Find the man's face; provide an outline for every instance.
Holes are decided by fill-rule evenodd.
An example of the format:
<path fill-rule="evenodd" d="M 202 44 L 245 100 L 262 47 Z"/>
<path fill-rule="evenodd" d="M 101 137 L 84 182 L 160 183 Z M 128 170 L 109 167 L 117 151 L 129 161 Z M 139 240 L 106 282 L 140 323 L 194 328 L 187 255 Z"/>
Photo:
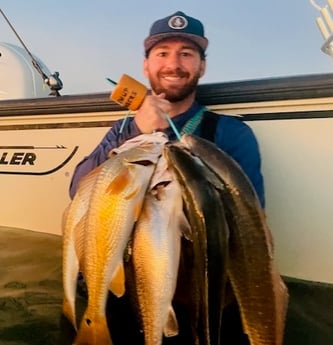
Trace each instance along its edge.
<path fill-rule="evenodd" d="M 201 56 L 195 44 L 187 40 L 176 38 L 169 38 L 157 43 L 151 50 L 148 56 L 144 61 L 144 74 L 149 79 L 152 89 L 156 94 L 165 93 L 166 99 L 172 102 L 179 102 L 194 94 L 197 85 L 200 78 L 205 72 L 205 60 Z"/>

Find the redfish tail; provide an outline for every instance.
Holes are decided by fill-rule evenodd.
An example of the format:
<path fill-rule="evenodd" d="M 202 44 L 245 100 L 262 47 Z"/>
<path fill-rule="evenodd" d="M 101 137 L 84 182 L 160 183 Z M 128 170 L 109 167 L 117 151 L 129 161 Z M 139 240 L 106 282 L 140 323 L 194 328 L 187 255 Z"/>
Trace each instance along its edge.
<path fill-rule="evenodd" d="M 73 309 L 72 305 L 69 301 L 68 299 L 64 298 L 63 303 L 62 309 L 63 311 L 64 316 L 70 321 L 76 331 L 77 331 L 77 325 L 76 320 L 75 313 Z"/>
<path fill-rule="evenodd" d="M 169 307 L 168 317 L 165 325 L 163 329 L 163 333 L 165 337 L 173 337 L 179 334 L 179 327 L 176 315 L 174 310 L 172 306 Z"/>
<path fill-rule="evenodd" d="M 101 316 L 93 318 L 90 318 L 86 313 L 82 319 L 81 324 L 74 343 L 76 345 L 113 345 L 110 335 L 109 330 L 105 316 Z"/>

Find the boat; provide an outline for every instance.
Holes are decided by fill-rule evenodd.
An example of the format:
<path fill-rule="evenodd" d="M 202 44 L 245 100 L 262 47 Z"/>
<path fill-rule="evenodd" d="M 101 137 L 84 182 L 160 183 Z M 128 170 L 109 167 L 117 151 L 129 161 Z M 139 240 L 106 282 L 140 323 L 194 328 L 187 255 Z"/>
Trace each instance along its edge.
<path fill-rule="evenodd" d="M 198 99 L 210 109 L 222 114 L 239 115 L 254 131 L 260 144 L 265 181 L 267 204 L 267 217 L 275 238 L 276 255 L 283 274 L 291 277 L 329 283 L 333 283 L 333 271 L 331 267 L 331 257 L 333 238 L 331 208 L 333 201 L 331 193 L 333 187 L 331 178 L 333 163 L 328 159 L 333 153 L 333 139 L 331 133 L 333 121 L 333 75 L 326 74 L 207 84 L 199 86 Z M 1 133 L 0 156 L 0 174 L 2 182 L 1 205 L 1 225 L 61 235 L 61 218 L 64 208 L 69 202 L 68 188 L 74 167 L 82 158 L 90 153 L 113 123 L 128 112 L 111 100 L 107 92 L 85 95 L 2 100 L 0 104 L 0 129 Z"/>
<path fill-rule="evenodd" d="M 279 269 L 290 290 L 291 300 L 286 336 L 286 344 L 328 344 L 333 342 L 333 274 L 332 263 L 333 241 L 333 159 L 333 74 L 329 73 L 202 84 L 198 88 L 197 99 L 214 112 L 240 117 L 252 128 L 259 142 L 262 158 L 262 169 L 265 181 L 267 221 L 273 233 L 275 253 Z M 12 73 L 5 74 L 0 70 L 0 76 L 7 81 L 0 83 L 0 177 L 1 184 L 0 203 L 0 229 L 7 231 L 30 231 L 35 234 L 55 236 L 58 247 L 61 240 L 61 224 L 63 211 L 70 201 L 69 186 L 73 171 L 78 162 L 92 151 L 115 121 L 126 116 L 127 109 L 110 100 L 108 92 L 72 95 L 52 94 L 31 65 L 30 56 L 20 48 L 8 43 L 0 43 L 1 59 L 10 55 L 11 63 L 22 74 L 16 78 Z M 47 76 L 51 74 L 45 65 L 39 62 Z"/>

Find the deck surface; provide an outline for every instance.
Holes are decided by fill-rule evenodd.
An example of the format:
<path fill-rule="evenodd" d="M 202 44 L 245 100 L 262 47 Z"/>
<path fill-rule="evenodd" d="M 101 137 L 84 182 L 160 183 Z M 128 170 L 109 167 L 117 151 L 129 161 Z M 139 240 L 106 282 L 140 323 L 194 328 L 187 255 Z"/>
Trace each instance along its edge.
<path fill-rule="evenodd" d="M 52 235 L 25 230 L 12 229 L 0 226 L 0 345 L 8 345 L 71 344 L 73 337 L 73 333 L 67 322 L 61 315 L 62 292 L 61 273 L 61 236 Z M 333 287 L 322 284 L 310 284 L 306 282 L 285 278 L 290 294 L 290 300 L 284 345 L 333 345 Z M 85 305 L 85 300 L 78 295 L 78 304 L 79 316 Z M 166 343 L 171 344 L 170 340 Z"/>

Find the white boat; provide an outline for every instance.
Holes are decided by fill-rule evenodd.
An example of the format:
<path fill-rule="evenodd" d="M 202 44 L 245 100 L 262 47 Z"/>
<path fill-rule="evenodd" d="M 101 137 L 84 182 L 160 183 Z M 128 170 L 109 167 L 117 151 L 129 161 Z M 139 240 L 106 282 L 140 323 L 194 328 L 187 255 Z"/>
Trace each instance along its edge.
<path fill-rule="evenodd" d="M 49 89 L 32 63 L 32 60 L 28 53 L 23 48 L 13 44 L 5 42 L 0 42 L 1 55 L 0 56 L 0 100 L 7 99 L 17 99 L 28 98 L 47 97 L 51 90 Z M 40 67 L 49 75 L 51 75 L 50 71 L 43 62 L 34 56 L 33 57 Z"/>
<path fill-rule="evenodd" d="M 198 99 L 209 108 L 219 113 L 241 116 L 253 129 L 260 143 L 266 191 L 267 218 L 274 237 L 276 256 L 280 271 L 288 282 L 299 281 L 308 286 L 329 289 L 332 293 L 333 281 L 332 256 L 333 250 L 333 94 L 333 74 L 322 74 L 206 84 L 198 87 Z M 32 230 L 36 232 L 61 235 L 61 220 L 64 209 L 70 201 L 68 191 L 73 169 L 80 160 L 94 149 L 113 122 L 125 115 L 126 110 L 110 100 L 108 92 L 103 93 L 50 97 L 42 84 L 35 87 L 40 93 L 35 96 L 30 94 L 31 86 L 38 79 L 36 75 L 23 85 L 19 95 L 9 96 L 10 89 L 17 91 L 16 87 L 7 88 L 7 81 L 1 83 L 0 120 L 0 179 L 1 183 L 0 204 L 0 227 Z M 23 68 L 25 63 L 24 52 L 14 49 L 12 58 L 21 65 L 23 73 L 33 73 L 33 68 Z M 23 78 L 13 79 L 13 75 L 8 75 L 8 79 L 17 86 Z M 9 49 L 9 45 L 0 43 L 0 53 Z"/>
<path fill-rule="evenodd" d="M 197 97 L 212 110 L 226 114 L 239 114 L 253 129 L 259 141 L 261 149 L 267 201 L 267 217 L 275 238 L 276 255 L 283 275 L 322 282 L 333 283 L 332 257 L 333 245 L 333 193 L 333 162 L 330 158 L 333 154 L 333 75 L 309 75 L 303 76 L 211 84 L 200 85 Z M 109 100 L 109 93 L 98 94 L 2 100 L 0 104 L 0 173 L 2 189 L 0 196 L 0 225 L 56 234 L 61 234 L 61 218 L 63 210 L 69 201 L 68 188 L 75 165 L 95 147 L 114 121 L 124 116 L 125 110 Z"/>

